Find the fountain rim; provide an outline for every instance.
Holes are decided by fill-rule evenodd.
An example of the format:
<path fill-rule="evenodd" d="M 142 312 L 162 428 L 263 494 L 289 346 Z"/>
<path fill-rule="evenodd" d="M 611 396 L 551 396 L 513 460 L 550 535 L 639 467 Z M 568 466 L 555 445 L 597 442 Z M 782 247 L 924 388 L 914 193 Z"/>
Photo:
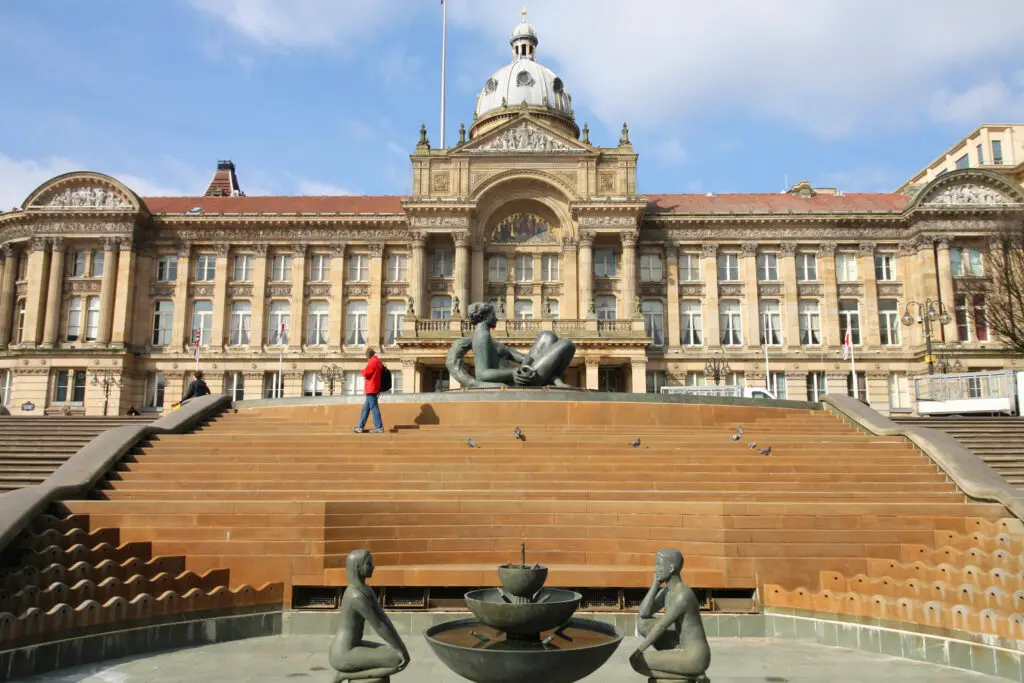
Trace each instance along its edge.
<path fill-rule="evenodd" d="M 477 625 L 488 628 L 493 628 L 473 616 L 436 624 L 423 631 L 423 636 L 432 647 L 436 645 L 451 649 L 490 653 L 494 656 L 504 655 L 521 654 L 523 650 L 496 650 L 458 645 L 437 640 L 434 636 L 441 632 L 472 625 Z M 612 640 L 576 648 L 569 650 L 540 648 L 530 652 L 531 655 L 554 654 L 569 652 L 578 652 L 593 649 L 607 647 L 613 643 L 620 644 L 625 637 L 624 633 L 615 625 L 596 620 L 573 616 L 565 625 L 588 628 L 597 625 L 596 630 L 612 636 Z"/>

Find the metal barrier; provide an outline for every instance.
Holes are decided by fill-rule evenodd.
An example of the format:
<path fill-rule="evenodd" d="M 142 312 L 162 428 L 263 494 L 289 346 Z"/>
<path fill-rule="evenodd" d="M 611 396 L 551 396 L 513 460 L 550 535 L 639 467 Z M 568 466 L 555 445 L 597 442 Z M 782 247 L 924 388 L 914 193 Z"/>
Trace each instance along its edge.
<path fill-rule="evenodd" d="M 918 376 L 914 378 L 914 390 L 917 402 L 917 410 L 920 415 L 939 414 L 1003 413 L 1014 414 L 1018 412 L 1016 377 L 1012 370 Z"/>

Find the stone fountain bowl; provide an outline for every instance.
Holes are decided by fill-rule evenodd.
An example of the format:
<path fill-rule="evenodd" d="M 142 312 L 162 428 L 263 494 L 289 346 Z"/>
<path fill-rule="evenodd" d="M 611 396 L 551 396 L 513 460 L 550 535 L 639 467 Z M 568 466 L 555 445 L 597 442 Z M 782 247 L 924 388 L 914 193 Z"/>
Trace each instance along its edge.
<path fill-rule="evenodd" d="M 498 567 L 497 571 L 502 585 L 506 592 L 521 598 L 531 598 L 541 589 L 546 581 L 549 568 L 540 566 L 507 564 Z"/>
<path fill-rule="evenodd" d="M 574 649 L 547 649 L 541 643 L 511 642 L 506 649 L 488 649 L 481 644 L 462 646 L 440 641 L 435 637 L 442 632 L 481 625 L 474 619 L 462 619 L 436 625 L 424 631 L 424 636 L 439 660 L 455 673 L 475 683 L 520 683 L 531 681 L 542 681 L 546 683 L 573 683 L 595 672 L 609 659 L 621 642 L 623 634 L 613 625 L 587 619 L 573 618 L 566 626 L 587 630 L 600 638 L 601 642 Z"/>
<path fill-rule="evenodd" d="M 483 623 L 499 631 L 516 635 L 530 635 L 558 627 L 567 622 L 577 609 L 582 597 L 579 593 L 564 589 L 544 588 L 537 595 L 538 602 L 514 603 L 506 602 L 497 588 L 490 588 L 470 591 L 465 594 L 466 603 L 472 613 Z"/>

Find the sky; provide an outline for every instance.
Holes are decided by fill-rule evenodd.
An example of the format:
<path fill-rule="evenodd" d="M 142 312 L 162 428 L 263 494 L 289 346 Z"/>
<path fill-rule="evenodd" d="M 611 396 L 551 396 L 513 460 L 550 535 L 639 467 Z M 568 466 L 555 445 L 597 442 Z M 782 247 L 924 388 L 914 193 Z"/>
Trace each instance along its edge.
<path fill-rule="evenodd" d="M 411 188 L 410 158 L 423 122 L 435 147 L 439 141 L 442 7 L 433 0 L 0 0 L 0 211 L 20 204 L 37 185 L 60 173 L 86 169 L 111 174 L 143 196 L 203 193 L 219 159 L 233 159 L 246 194 L 406 194 Z M 593 144 L 615 147 L 624 121 L 639 156 L 639 193 L 777 192 L 800 180 L 849 192 L 890 192 L 981 123 L 1024 122 L 1024 67 L 1019 59 L 1024 10 L 1022 0 L 632 0 L 527 0 L 528 18 L 539 34 L 538 60 L 561 76 L 572 96 L 578 123 L 589 122 Z M 511 60 L 508 36 L 521 17 L 521 0 L 448 0 L 447 142 L 454 143 L 460 122 L 471 123 L 477 95 L 492 72 Z"/>

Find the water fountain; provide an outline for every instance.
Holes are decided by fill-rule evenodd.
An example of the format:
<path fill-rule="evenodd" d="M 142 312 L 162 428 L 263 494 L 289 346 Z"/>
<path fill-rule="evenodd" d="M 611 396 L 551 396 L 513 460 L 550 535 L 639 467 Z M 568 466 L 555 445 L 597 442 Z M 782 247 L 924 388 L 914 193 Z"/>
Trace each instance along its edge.
<path fill-rule="evenodd" d="M 573 617 L 582 597 L 579 593 L 565 589 L 543 588 L 549 570 L 538 564 L 528 565 L 525 560 L 525 546 L 521 546 L 521 563 L 501 565 L 497 570 L 503 587 L 474 590 L 465 594 L 466 603 L 476 618 L 461 619 L 433 626 L 423 634 L 439 659 L 454 672 L 476 683 L 520 683 L 525 680 L 543 683 L 572 683 L 592 673 L 605 663 L 619 645 L 624 635 L 614 626 L 593 620 Z"/>

